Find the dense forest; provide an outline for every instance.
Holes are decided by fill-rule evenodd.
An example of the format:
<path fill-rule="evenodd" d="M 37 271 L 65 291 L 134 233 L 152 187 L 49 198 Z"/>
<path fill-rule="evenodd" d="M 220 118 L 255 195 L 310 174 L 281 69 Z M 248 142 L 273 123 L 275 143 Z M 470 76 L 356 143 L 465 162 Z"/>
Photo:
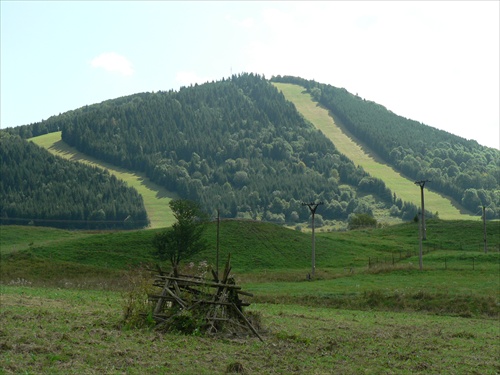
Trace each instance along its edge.
<path fill-rule="evenodd" d="M 69 161 L 55 156 L 34 144 L 19 137 L 0 132 L 0 223 L 5 224 L 25 225 L 29 224 L 78 229 L 130 228 L 141 228 L 149 225 L 142 198 L 135 189 L 130 188 L 104 170 Z"/>
<path fill-rule="evenodd" d="M 251 74 L 244 74 L 214 82 L 182 88 L 178 91 L 136 94 L 67 112 L 37 124 L 11 129 L 23 137 L 29 137 L 61 129 L 63 140 L 80 151 L 115 165 L 143 172 L 153 181 L 176 193 L 181 197 L 197 201 L 206 212 L 213 216 L 218 208 L 223 217 L 243 217 L 280 223 L 300 223 L 308 220 L 310 212 L 301 205 L 303 201 L 324 201 L 319 219 L 332 220 L 346 220 L 349 215 L 362 213 L 373 214 L 374 207 L 361 197 L 369 193 L 386 209 L 397 205 L 396 212 L 405 219 L 414 218 L 418 207 L 396 199 L 381 180 L 372 177 L 337 151 L 331 141 L 304 120 L 291 103 L 265 78 Z"/>
<path fill-rule="evenodd" d="M 475 141 L 462 138 L 449 133 L 397 115 L 377 103 L 363 99 L 341 88 L 295 77 L 279 77 L 272 77 L 275 81 L 301 85 L 311 94 L 313 98 L 330 111 L 336 119 L 352 134 L 371 148 L 387 163 L 411 179 L 418 180 L 426 179 L 431 181 L 432 189 L 454 198 L 473 213 L 481 214 L 482 206 L 486 206 L 486 218 L 491 219 L 500 217 L 500 151 L 495 149 L 482 146 Z"/>

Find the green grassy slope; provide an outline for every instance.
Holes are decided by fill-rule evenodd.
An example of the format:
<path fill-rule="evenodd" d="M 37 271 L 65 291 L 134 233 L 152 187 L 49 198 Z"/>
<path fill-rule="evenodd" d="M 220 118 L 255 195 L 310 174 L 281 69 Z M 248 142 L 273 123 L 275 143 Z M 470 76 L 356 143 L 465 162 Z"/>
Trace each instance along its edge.
<path fill-rule="evenodd" d="M 175 221 L 168 203 L 172 198 L 176 198 L 176 194 L 172 193 L 152 182 L 142 173 L 132 172 L 126 170 L 98 160 L 84 154 L 69 146 L 61 140 L 61 132 L 55 132 L 32 138 L 30 140 L 54 154 L 63 157 L 72 161 L 76 161 L 99 167 L 107 170 L 118 178 L 126 182 L 128 185 L 133 187 L 142 195 L 147 213 L 150 220 L 150 228 L 166 227 L 172 225 Z"/>
<path fill-rule="evenodd" d="M 27 252 L 34 258 L 71 262 L 115 269 L 121 269 L 152 261 L 152 239 L 160 229 L 143 230 L 123 232 L 86 232 L 24 226 L 1 226 L 0 254 L 5 260 Z M 221 265 L 231 252 L 233 269 L 239 272 L 252 273 L 270 270 L 308 270 L 310 266 L 311 234 L 287 229 L 277 225 L 258 221 L 236 220 L 222 220 L 220 226 L 219 256 Z M 390 263 L 394 257 L 396 262 L 418 251 L 418 224 L 411 222 L 384 228 L 339 232 L 316 232 L 316 262 L 318 269 L 326 269 L 343 272 L 345 267 L 366 268 L 370 258 L 372 263 L 384 261 Z M 468 259 L 462 254 L 472 254 L 478 259 L 498 253 L 500 242 L 499 222 L 487 222 L 487 243 L 491 251 L 485 255 L 483 249 L 483 227 L 481 222 L 459 220 L 455 221 L 427 220 L 427 238 L 423 245 L 426 259 L 438 259 L 447 256 Z M 196 256 L 193 261 L 205 260 L 215 265 L 217 228 L 215 221 L 207 224 L 204 234 L 208 247 L 204 252 Z"/>
<path fill-rule="evenodd" d="M 487 222 L 489 253 L 483 252 L 482 223 L 475 221 L 451 221 L 429 220 L 427 224 L 428 239 L 424 244 L 424 272 L 418 270 L 417 223 L 406 223 L 385 228 L 343 232 L 316 233 L 316 266 L 318 280 L 315 284 L 316 297 L 329 301 L 341 299 L 345 303 L 348 296 L 359 296 L 365 293 L 406 293 L 411 296 L 421 291 L 434 295 L 458 296 L 477 293 L 486 298 L 496 298 L 500 282 L 498 278 L 500 235 L 497 222 Z M 118 276 L 131 267 L 154 263 L 152 239 L 157 230 L 145 230 L 125 232 L 68 232 L 55 229 L 8 226 L 2 228 L 1 256 L 2 260 L 0 282 L 5 283 L 20 279 L 40 284 L 59 285 L 61 280 L 76 280 L 80 283 L 105 280 L 114 283 Z M 220 225 L 220 270 L 230 252 L 233 269 L 250 291 L 258 292 L 267 301 L 281 298 L 307 301 L 311 299 L 309 283 L 304 283 L 311 264 L 311 235 L 267 223 L 235 220 L 223 220 Z M 208 223 L 205 234 L 209 246 L 205 252 L 183 263 L 206 261 L 216 268 L 216 223 Z"/>
<path fill-rule="evenodd" d="M 362 166 L 370 175 L 382 179 L 390 190 L 404 201 L 412 202 L 420 208 L 420 191 L 419 187 L 386 164 L 382 163 L 375 157 L 362 145 L 356 142 L 330 115 L 328 111 L 313 101 L 310 95 L 304 92 L 304 88 L 298 85 L 279 83 L 272 83 L 284 94 L 287 99 L 294 103 L 298 111 L 309 121 L 326 135 L 334 144 L 338 150 L 358 165 Z M 425 190 L 425 208 L 433 213 L 438 212 L 440 218 L 448 220 L 460 219 L 477 220 L 479 219 L 467 212 L 462 212 L 447 198 L 430 190 L 433 184 L 429 183 Z"/>
<path fill-rule="evenodd" d="M 21 250 L 25 250 L 36 244 L 38 246 L 43 245 L 47 245 L 51 246 L 57 243 L 64 243 L 67 241 L 73 241 L 77 238 L 88 236 L 89 234 L 82 231 L 69 231 L 46 227 L 30 227 L 30 228 L 22 226 L 0 226 L 0 256 Z"/>

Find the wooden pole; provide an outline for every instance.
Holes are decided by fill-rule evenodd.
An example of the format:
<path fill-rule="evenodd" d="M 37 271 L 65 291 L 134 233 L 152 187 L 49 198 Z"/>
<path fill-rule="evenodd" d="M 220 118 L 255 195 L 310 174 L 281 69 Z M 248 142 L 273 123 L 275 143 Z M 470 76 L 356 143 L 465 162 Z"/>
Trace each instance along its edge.
<path fill-rule="evenodd" d="M 315 272 L 315 215 L 313 211 L 312 216 L 312 270 L 311 277 L 314 278 Z"/>
<path fill-rule="evenodd" d="M 311 269 L 312 267 L 311 274 L 311 278 L 314 278 L 315 274 L 315 221 L 315 213 L 318 207 L 318 206 L 323 204 L 323 202 L 318 202 L 320 203 L 302 203 L 302 205 L 306 205 L 309 208 L 312 215 L 312 252 Z"/>
<path fill-rule="evenodd" d="M 216 254 L 216 276 L 218 280 L 219 272 L 219 242 L 220 224 L 220 213 L 218 208 L 217 211 L 217 227 Z"/>
<path fill-rule="evenodd" d="M 233 302 L 232 305 L 233 308 L 246 324 L 251 331 L 259 338 L 261 342 L 265 342 L 264 341 L 257 331 L 244 315 Z"/>
<path fill-rule="evenodd" d="M 484 253 L 486 253 L 488 252 L 487 247 L 487 238 L 486 223 L 485 206 L 482 207 L 483 215 L 483 231 L 484 249 Z"/>
<path fill-rule="evenodd" d="M 421 181 L 416 181 L 415 184 L 419 185 L 421 189 L 421 203 L 422 219 L 421 223 L 422 229 L 422 236 L 423 240 L 426 240 L 426 235 L 425 216 L 424 197 L 424 189 L 426 182 L 431 182 L 428 180 L 419 180 Z"/>
<path fill-rule="evenodd" d="M 423 268 L 423 261 L 422 256 L 423 252 L 422 247 L 422 241 L 427 239 L 426 238 L 425 213 L 424 198 L 424 187 L 426 183 L 427 182 L 431 182 L 428 180 L 419 180 L 421 181 L 416 181 L 415 184 L 419 185 L 421 190 L 421 219 L 419 223 L 419 266 L 421 271 Z"/>
<path fill-rule="evenodd" d="M 423 268 L 423 260 L 422 251 L 423 247 L 422 243 L 423 237 L 423 227 L 421 224 L 419 227 L 419 268 L 422 272 Z M 421 214 L 422 217 L 425 215 Z"/>

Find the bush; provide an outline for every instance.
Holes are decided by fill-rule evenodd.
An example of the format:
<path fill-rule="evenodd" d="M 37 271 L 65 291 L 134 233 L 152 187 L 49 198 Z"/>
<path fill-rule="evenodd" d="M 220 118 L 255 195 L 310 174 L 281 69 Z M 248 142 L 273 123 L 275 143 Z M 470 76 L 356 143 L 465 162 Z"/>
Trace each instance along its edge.
<path fill-rule="evenodd" d="M 150 271 L 140 268 L 142 269 L 131 270 L 126 276 L 128 286 L 129 284 L 129 289 L 123 295 L 124 299 L 123 304 L 124 311 L 123 322 L 124 326 L 128 328 L 135 328 L 152 327 L 155 323 L 152 316 L 152 304 L 148 296 L 153 290 L 153 284 Z"/>
<path fill-rule="evenodd" d="M 377 220 L 371 216 L 367 214 L 361 213 L 363 214 L 352 214 L 349 216 L 348 223 L 348 229 L 352 230 L 355 229 L 370 227 L 376 227 L 377 225 Z"/>

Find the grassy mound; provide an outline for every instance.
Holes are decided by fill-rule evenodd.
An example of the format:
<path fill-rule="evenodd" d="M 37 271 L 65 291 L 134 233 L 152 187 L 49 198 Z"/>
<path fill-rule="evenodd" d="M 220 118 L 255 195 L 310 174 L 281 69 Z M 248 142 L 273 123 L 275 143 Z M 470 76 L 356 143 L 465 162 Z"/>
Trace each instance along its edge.
<path fill-rule="evenodd" d="M 500 241 L 497 222 L 487 223 L 489 253 L 483 251 L 482 224 L 475 221 L 453 221 L 431 220 L 427 222 L 428 239 L 424 244 L 423 271 L 419 271 L 417 223 L 409 223 L 383 228 L 342 232 L 319 232 L 316 236 L 316 281 L 306 283 L 306 276 L 311 270 L 311 234 L 290 230 L 268 223 L 239 220 L 223 220 L 220 226 L 220 264 L 231 253 L 232 265 L 239 282 L 256 294 L 261 302 L 299 303 L 309 305 L 405 311 L 412 310 L 473 316 L 481 315 L 492 316 L 498 313 L 499 263 L 498 245 Z M 46 228 L 5 226 L 2 229 L 0 282 L 4 284 L 19 284 L 117 289 L 127 286 L 122 275 L 129 270 L 146 265 L 153 266 L 157 261 L 153 256 L 152 238 L 160 229 L 123 232 L 72 232 Z M 209 246 L 204 252 L 186 262 L 198 263 L 204 261 L 216 269 L 216 223 L 208 223 L 205 234 Z"/>

